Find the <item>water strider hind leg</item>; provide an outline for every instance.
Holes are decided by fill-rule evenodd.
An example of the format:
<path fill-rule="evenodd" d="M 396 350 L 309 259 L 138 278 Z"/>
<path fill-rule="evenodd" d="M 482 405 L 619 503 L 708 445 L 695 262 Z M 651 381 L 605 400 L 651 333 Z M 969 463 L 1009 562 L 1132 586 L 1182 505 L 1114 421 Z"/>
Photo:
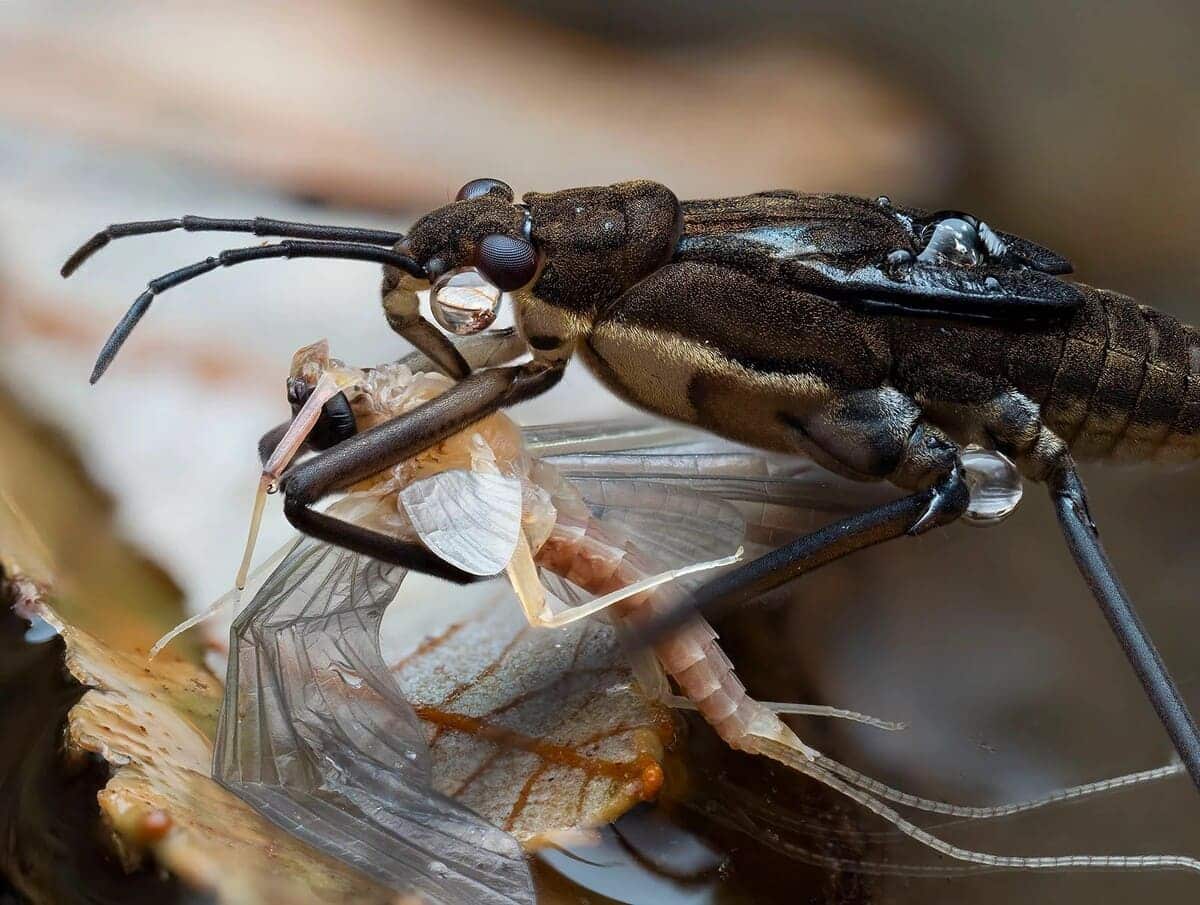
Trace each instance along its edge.
<path fill-rule="evenodd" d="M 1001 449 L 1016 458 L 1026 474 L 1047 484 L 1068 549 L 1134 670 L 1193 782 L 1200 788 L 1200 736 L 1194 720 L 1107 557 L 1088 508 L 1085 489 L 1065 443 L 1041 422 L 1039 408 L 1018 393 L 1009 393 L 994 400 L 988 430 Z"/>

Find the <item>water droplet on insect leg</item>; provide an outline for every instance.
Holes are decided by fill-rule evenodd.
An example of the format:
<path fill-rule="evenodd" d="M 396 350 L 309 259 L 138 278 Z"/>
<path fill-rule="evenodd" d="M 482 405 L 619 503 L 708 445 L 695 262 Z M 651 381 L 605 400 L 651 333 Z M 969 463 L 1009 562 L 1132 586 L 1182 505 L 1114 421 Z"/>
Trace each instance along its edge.
<path fill-rule="evenodd" d="M 1004 519 L 1014 511 L 1022 498 L 1023 486 L 1021 475 L 1014 463 L 1001 453 L 970 445 L 963 453 L 962 459 L 970 494 L 970 501 L 963 517 L 970 524 L 981 526 L 992 525 Z"/>

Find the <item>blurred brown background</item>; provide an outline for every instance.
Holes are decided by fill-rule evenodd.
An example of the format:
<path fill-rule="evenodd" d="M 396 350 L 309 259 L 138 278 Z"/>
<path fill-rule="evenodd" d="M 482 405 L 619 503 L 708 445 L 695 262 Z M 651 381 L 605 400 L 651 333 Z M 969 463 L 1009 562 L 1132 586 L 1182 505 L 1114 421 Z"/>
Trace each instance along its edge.
<path fill-rule="evenodd" d="M 370 364 L 402 351 L 378 315 L 374 267 L 335 262 L 261 264 L 207 277 L 162 298 L 99 387 L 86 386 L 93 352 L 146 280 L 247 238 L 177 235 L 120 241 L 64 285 L 56 269 L 77 243 L 107 222 L 181 215 L 270 216 L 400 227 L 478 175 L 503 177 L 520 192 L 648 176 L 691 198 L 779 187 L 877 194 L 932 208 L 963 208 L 1068 254 L 1083 280 L 1123 291 L 1189 320 L 1200 319 L 1200 272 L 1192 245 L 1200 227 L 1200 61 L 1195 50 L 1200 15 L 1191 3 L 849 3 L 771 0 L 583 3 L 571 0 L 422 4 L 413 2 L 80 4 L 10 1 L 0 5 L 0 346 L 2 390 L 35 416 L 63 429 L 116 501 L 120 527 L 171 572 L 195 608 L 225 590 L 236 562 L 255 476 L 254 440 L 287 412 L 281 387 L 292 350 L 325 335 L 344 358 Z M 726 627 L 742 671 L 763 698 L 802 695 L 914 723 L 902 736 L 808 726 L 831 753 L 929 796 L 997 802 L 1164 762 L 1170 748 L 1062 548 L 1037 487 L 1019 513 L 994 532 L 958 528 L 864 556 L 810 581 L 794 606 Z M 1200 708 L 1200 603 L 1193 523 L 1200 485 L 1194 473 L 1090 468 L 1086 474 L 1106 542 L 1186 695 Z M 962 842 L 1011 853 L 1199 851 L 1200 804 L 1183 779 L 954 836 Z M 1123 902 L 1142 894 L 1161 902 L 1193 901 L 1197 881 L 1176 876 L 998 875 L 953 882 L 880 878 L 870 885 L 871 900 L 895 902 Z M 523 411 L 527 422 L 620 410 L 573 366 L 566 386 Z M 30 491 L 0 432 L 0 482 L 18 502 Z M 262 549 L 287 535 L 277 518 Z"/>

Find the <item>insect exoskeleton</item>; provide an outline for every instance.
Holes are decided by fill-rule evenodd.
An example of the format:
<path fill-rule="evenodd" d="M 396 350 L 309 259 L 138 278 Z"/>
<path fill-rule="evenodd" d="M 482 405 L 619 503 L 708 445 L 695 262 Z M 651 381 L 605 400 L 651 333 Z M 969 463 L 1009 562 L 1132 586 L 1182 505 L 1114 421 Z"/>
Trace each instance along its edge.
<path fill-rule="evenodd" d="M 465 583 L 480 577 L 419 545 L 332 518 L 314 508 L 324 496 L 416 456 L 502 409 L 554 389 L 575 352 L 604 385 L 636 406 L 758 449 L 805 456 L 848 478 L 889 482 L 908 494 L 790 542 L 694 591 L 686 604 L 646 629 L 646 644 L 683 625 L 691 611 L 724 611 L 840 557 L 873 545 L 951 524 L 972 510 L 964 457 L 972 443 L 1007 456 L 1026 478 L 1047 486 L 1069 549 L 1193 779 L 1200 786 L 1200 730 L 1105 556 L 1074 458 L 1195 459 L 1200 451 L 1200 332 L 1123 296 L 1068 281 L 1069 260 L 960 210 L 926 211 L 880 199 L 776 190 L 729 198 L 681 201 L 664 185 L 646 180 L 523 195 L 495 178 L 468 182 L 453 201 L 419 218 L 408 233 L 270 220 L 217 220 L 201 217 L 114 224 L 87 241 L 62 267 L 65 276 L 114 238 L 185 228 L 285 237 L 277 243 L 233 249 L 151 280 L 101 350 L 91 379 L 98 379 L 158 294 L 215 269 L 274 258 L 323 257 L 383 264 L 383 306 L 387 323 L 455 383 L 445 393 L 353 436 L 333 377 L 316 386 L 306 420 L 325 425 L 313 445 L 335 442 L 325 453 L 293 467 L 281 481 L 287 518 L 302 532 L 379 560 Z M 476 369 L 443 331 L 421 315 L 419 291 L 428 286 L 435 319 L 453 333 L 477 334 L 492 324 L 505 293 L 513 299 L 522 348 Z M 270 447 L 288 457 L 296 432 Z"/>

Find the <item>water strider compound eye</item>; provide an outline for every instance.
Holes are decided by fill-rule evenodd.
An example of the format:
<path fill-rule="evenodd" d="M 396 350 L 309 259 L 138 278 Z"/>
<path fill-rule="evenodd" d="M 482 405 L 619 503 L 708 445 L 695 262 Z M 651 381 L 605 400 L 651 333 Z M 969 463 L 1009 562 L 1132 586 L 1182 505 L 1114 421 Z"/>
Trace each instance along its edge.
<path fill-rule="evenodd" d="M 501 234 L 491 234 L 482 239 L 476 249 L 475 264 L 489 280 L 505 292 L 510 292 L 523 287 L 533 280 L 538 268 L 538 253 L 531 242 Z"/>
<path fill-rule="evenodd" d="M 447 272 L 435 282 L 430 292 L 430 307 L 435 320 L 444 328 L 457 335 L 470 335 L 484 330 L 495 321 L 501 303 L 502 291 L 477 268 L 466 267 Z"/>
<path fill-rule="evenodd" d="M 925 248 L 917 257 L 922 262 L 934 264 L 947 264 L 963 266 L 972 266 L 978 264 L 984 259 L 986 252 L 979 236 L 976 226 L 964 219 L 957 217 L 949 217 L 927 227 L 927 235 L 932 230 Z"/>
<path fill-rule="evenodd" d="M 496 191 L 503 195 L 507 201 L 511 202 L 514 198 L 513 190 L 505 182 L 491 178 L 479 178 L 466 183 L 459 191 L 456 196 L 455 201 L 471 200 L 482 196 L 492 191 Z"/>

